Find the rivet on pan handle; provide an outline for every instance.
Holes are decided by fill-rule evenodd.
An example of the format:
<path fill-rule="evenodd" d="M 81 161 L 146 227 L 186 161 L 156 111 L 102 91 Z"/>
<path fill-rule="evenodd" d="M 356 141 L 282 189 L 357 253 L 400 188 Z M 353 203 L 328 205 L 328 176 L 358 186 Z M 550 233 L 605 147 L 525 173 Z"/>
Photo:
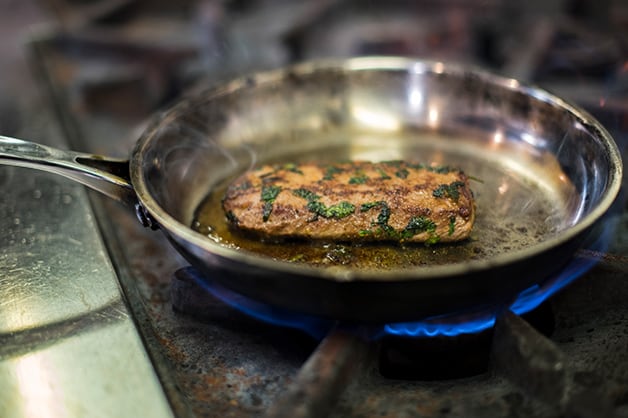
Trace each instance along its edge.
<path fill-rule="evenodd" d="M 159 229 L 159 225 L 139 202 L 134 206 L 136 216 L 139 221 L 143 226 L 152 230 L 156 230 Z"/>

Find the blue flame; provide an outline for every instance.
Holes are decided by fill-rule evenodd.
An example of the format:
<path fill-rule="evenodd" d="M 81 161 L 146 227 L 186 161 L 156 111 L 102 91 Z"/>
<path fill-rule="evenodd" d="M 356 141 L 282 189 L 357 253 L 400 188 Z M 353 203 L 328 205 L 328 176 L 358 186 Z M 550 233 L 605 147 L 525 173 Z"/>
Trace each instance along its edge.
<path fill-rule="evenodd" d="M 441 336 L 452 337 L 457 335 L 478 333 L 493 327 L 497 316 L 496 309 L 487 309 L 475 313 L 451 314 L 427 318 L 422 321 L 406 323 L 385 324 L 383 334 L 414 337 L 430 337 Z M 575 257 L 561 273 L 541 285 L 536 284 L 520 293 L 515 300 L 509 307 L 511 311 L 519 315 L 526 313 L 536 308 L 551 296 L 572 282 L 591 268 L 597 260 L 593 257 Z"/>
<path fill-rule="evenodd" d="M 519 315 L 529 312 L 537 307 L 550 297 L 585 273 L 597 263 L 602 252 L 607 249 L 615 222 L 608 220 L 600 222 L 601 231 L 596 234 L 590 234 L 589 241 L 584 247 L 591 250 L 583 255 L 576 255 L 560 273 L 541 284 L 536 284 L 521 292 L 509 307 L 512 312 Z M 477 333 L 493 327 L 497 314 L 496 309 L 481 310 L 464 313 L 457 313 L 434 317 L 430 317 L 418 322 L 394 323 L 385 325 L 380 336 L 388 334 L 392 335 L 414 337 L 429 337 L 442 336 L 451 337 L 456 335 Z"/>
<path fill-rule="evenodd" d="M 495 314 L 488 314 L 470 315 L 476 317 L 470 318 L 462 318 L 458 316 L 453 316 L 431 317 L 422 321 L 406 323 L 394 323 L 385 325 L 382 333 L 377 336 L 382 336 L 386 334 L 413 337 L 429 337 L 444 336 L 451 337 L 463 334 L 470 334 L 479 332 L 492 327 L 495 321 Z"/>
<path fill-rule="evenodd" d="M 416 322 L 394 323 L 372 327 L 365 331 L 366 337 L 374 339 L 387 335 L 411 337 L 434 337 L 438 336 L 451 337 L 463 334 L 477 333 L 493 327 L 498 311 L 501 307 L 489 307 L 483 306 L 471 311 L 431 317 Z M 335 321 L 271 306 L 236 293 L 199 274 L 191 274 L 199 285 L 227 304 L 248 315 L 264 322 L 280 326 L 302 330 L 317 339 L 321 339 L 334 327 L 339 325 Z M 615 222 L 601 222 L 601 233 L 591 236 L 588 244 L 584 246 L 590 252 L 577 254 L 560 273 L 541 284 L 534 285 L 519 294 L 508 308 L 516 314 L 523 314 L 536 308 L 547 299 L 582 275 L 597 263 L 600 253 L 606 250 Z"/>
<path fill-rule="evenodd" d="M 244 313 L 249 316 L 264 322 L 279 326 L 296 329 L 303 331 L 317 339 L 322 339 L 331 329 L 334 325 L 334 321 L 328 320 L 318 317 L 299 313 L 265 304 L 232 291 L 205 277 L 190 268 L 191 275 L 199 286 L 201 286 L 226 304 Z"/>

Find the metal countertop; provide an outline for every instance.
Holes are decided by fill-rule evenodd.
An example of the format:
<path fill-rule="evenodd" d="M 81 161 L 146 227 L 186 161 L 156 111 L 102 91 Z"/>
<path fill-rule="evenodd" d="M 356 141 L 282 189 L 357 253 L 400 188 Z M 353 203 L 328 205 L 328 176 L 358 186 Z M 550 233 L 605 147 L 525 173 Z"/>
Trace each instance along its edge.
<path fill-rule="evenodd" d="M 87 193 L 83 187 L 59 177 L 20 168 L 0 167 L 0 414 L 4 417 L 63 417 L 78 416 L 103 417 L 169 417 L 173 414 L 127 305 L 99 231 Z M 28 71 L 15 77 L 26 65 L 7 60 L 23 57 L 3 55 L 0 72 L 0 127 L 2 134 L 17 136 L 63 148 L 69 148 L 63 141 L 49 109 L 38 93 L 37 86 Z M 18 36 L 8 31 L 17 25 L 4 22 L 4 44 L 18 41 Z M 25 3 L 20 3 L 11 19 L 19 19 L 22 11 L 32 18 Z"/>

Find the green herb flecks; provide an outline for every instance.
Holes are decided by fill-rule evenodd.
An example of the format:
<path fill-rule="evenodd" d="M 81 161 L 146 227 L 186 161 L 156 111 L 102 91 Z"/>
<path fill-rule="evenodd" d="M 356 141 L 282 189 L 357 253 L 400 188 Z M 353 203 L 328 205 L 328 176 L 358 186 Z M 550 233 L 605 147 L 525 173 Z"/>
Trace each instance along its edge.
<path fill-rule="evenodd" d="M 324 214 L 321 215 L 327 218 L 333 218 L 340 219 L 349 216 L 355 212 L 355 206 L 351 203 L 346 201 L 342 201 L 337 204 L 333 205 L 326 208 Z"/>
<path fill-rule="evenodd" d="M 264 222 L 268 221 L 273 209 L 273 204 L 281 190 L 281 186 L 271 185 L 263 185 L 261 191 L 261 199 L 264 203 L 263 207 L 262 218 Z"/>
<path fill-rule="evenodd" d="M 456 201 L 459 199 L 460 193 L 459 188 L 464 186 L 464 182 L 456 181 L 449 184 L 443 184 L 439 185 L 435 190 L 434 188 L 432 195 L 438 198 L 444 198 L 446 197 Z"/>
<path fill-rule="evenodd" d="M 454 170 L 448 166 L 428 166 L 425 168 L 429 171 L 434 172 L 440 174 L 447 174 L 456 170 Z"/>
<path fill-rule="evenodd" d="M 308 202 L 315 201 L 319 199 L 319 196 L 314 193 L 313 192 L 306 189 L 300 188 L 301 189 L 296 189 L 291 192 L 296 196 L 300 197 L 308 201 Z"/>
<path fill-rule="evenodd" d="M 352 203 L 345 201 L 340 202 L 331 206 L 327 206 L 320 201 L 320 196 L 317 195 L 309 190 L 300 188 L 300 189 L 293 190 L 293 194 L 308 201 L 306 208 L 315 215 L 315 219 L 319 216 L 327 219 L 331 218 L 340 219 L 347 217 L 355 212 L 355 207 Z"/>
<path fill-rule="evenodd" d="M 264 202 L 262 210 L 262 218 L 264 222 L 268 221 L 268 220 L 273 209 L 273 204 L 269 202 Z"/>
<path fill-rule="evenodd" d="M 394 167 L 398 168 L 402 168 L 406 167 L 410 169 L 419 170 L 425 170 L 436 173 L 441 174 L 447 174 L 453 171 L 459 171 L 445 165 L 435 165 L 437 166 L 427 165 L 422 163 L 406 162 L 402 160 L 395 160 L 391 161 L 384 161 L 383 164 Z"/>
<path fill-rule="evenodd" d="M 249 180 L 245 181 L 244 181 L 231 189 L 233 190 L 236 191 L 245 191 L 251 188 L 252 186 L 252 185 Z"/>
<path fill-rule="evenodd" d="M 384 169 L 379 168 L 377 170 L 380 176 L 379 178 L 382 180 L 388 180 L 392 178 L 383 170 Z"/>
<path fill-rule="evenodd" d="M 455 224 L 456 218 L 455 216 L 451 216 L 449 219 L 449 224 L 448 235 L 451 236 L 455 231 Z"/>
<path fill-rule="evenodd" d="M 418 234 L 426 232 L 430 232 L 432 236 L 436 229 L 436 224 L 431 220 L 423 216 L 417 217 L 412 217 L 409 221 L 407 225 L 400 234 L 403 239 L 408 239 Z"/>
<path fill-rule="evenodd" d="M 386 202 L 381 202 L 381 210 L 377 218 L 377 224 L 380 226 L 388 225 L 388 222 L 390 218 L 390 214 L 391 214 L 390 208 Z"/>
<path fill-rule="evenodd" d="M 343 172 L 342 168 L 336 166 L 330 165 L 325 168 L 325 172 L 323 177 L 322 180 L 333 180 L 336 174 Z"/>
<path fill-rule="evenodd" d="M 417 170 L 425 169 L 427 167 L 425 164 L 419 163 L 409 163 L 406 165 L 410 168 Z"/>
<path fill-rule="evenodd" d="M 377 207 L 381 208 L 376 220 L 372 224 L 378 228 L 374 230 L 361 230 L 358 234 L 362 237 L 366 237 L 372 235 L 385 236 L 394 240 L 403 241 L 411 238 L 416 235 L 426 232 L 430 234 L 424 244 L 431 245 L 439 242 L 440 238 L 436 233 L 436 224 L 431 220 L 424 216 L 412 217 L 404 229 L 400 231 L 394 229 L 389 223 L 391 214 L 391 210 L 387 203 L 383 201 L 377 201 L 375 202 L 368 202 L 361 205 L 359 210 L 366 212 Z"/>
<path fill-rule="evenodd" d="M 303 173 L 298 167 L 295 163 L 285 163 L 281 168 L 287 171 L 303 175 Z"/>
<path fill-rule="evenodd" d="M 401 168 L 395 172 L 395 176 L 402 179 L 406 179 L 407 178 L 409 174 L 409 170 L 405 168 Z"/>
<path fill-rule="evenodd" d="M 440 240 L 440 236 L 436 234 L 432 234 L 425 242 L 426 247 L 427 246 L 437 244 Z"/>
<path fill-rule="evenodd" d="M 399 239 L 399 234 L 393 227 L 388 224 L 390 218 L 391 212 L 390 208 L 385 201 L 378 201 L 376 202 L 368 202 L 361 205 L 360 208 L 361 212 L 365 212 L 377 207 L 380 207 L 380 212 L 377 217 L 373 224 L 373 225 L 379 227 L 370 233 L 378 235 L 384 235 L 392 239 Z"/>
<path fill-rule="evenodd" d="M 350 177 L 349 181 L 347 182 L 350 184 L 363 184 L 367 182 L 369 178 L 365 174 L 361 173 L 359 173 L 354 176 Z"/>
<path fill-rule="evenodd" d="M 373 202 L 369 202 L 365 203 L 360 206 L 360 210 L 361 212 L 365 212 L 373 208 L 382 205 L 380 204 L 385 204 L 385 202 L 377 201 Z"/>

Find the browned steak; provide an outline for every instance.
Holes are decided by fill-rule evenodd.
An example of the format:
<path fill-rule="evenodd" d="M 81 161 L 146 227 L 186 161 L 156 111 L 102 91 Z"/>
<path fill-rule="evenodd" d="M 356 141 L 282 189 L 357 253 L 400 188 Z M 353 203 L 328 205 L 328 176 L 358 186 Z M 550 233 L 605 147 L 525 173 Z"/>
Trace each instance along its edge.
<path fill-rule="evenodd" d="M 355 161 L 335 164 L 305 163 L 301 164 L 267 165 L 244 174 L 229 186 L 223 200 L 223 207 L 228 220 L 235 228 L 270 239 L 297 238 L 344 241 L 380 241 L 384 240 L 433 243 L 457 241 L 469 237 L 475 217 L 475 207 L 467 176 L 461 170 L 430 166 L 403 161 L 371 162 Z"/>

